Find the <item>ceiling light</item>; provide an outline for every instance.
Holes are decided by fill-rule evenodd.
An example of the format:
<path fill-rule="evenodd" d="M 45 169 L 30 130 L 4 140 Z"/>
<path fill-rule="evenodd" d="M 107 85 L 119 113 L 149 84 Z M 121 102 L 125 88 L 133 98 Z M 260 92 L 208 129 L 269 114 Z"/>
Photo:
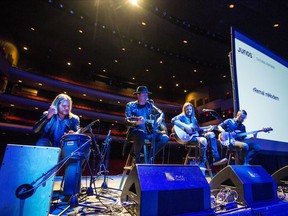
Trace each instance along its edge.
<path fill-rule="evenodd" d="M 146 23 L 144 22 L 140 23 L 144 26 L 146 26 Z"/>
<path fill-rule="evenodd" d="M 71 66 L 71 62 L 67 62 L 67 65 Z"/>
<path fill-rule="evenodd" d="M 160 64 L 164 63 L 162 62 L 164 61 L 160 60 Z"/>
<path fill-rule="evenodd" d="M 88 61 L 88 65 L 91 65 L 93 63 L 89 62 Z"/>
<path fill-rule="evenodd" d="M 116 59 L 113 61 L 116 63 L 118 63 L 118 60 Z"/>
<path fill-rule="evenodd" d="M 28 47 L 24 46 L 23 49 L 27 51 L 28 49 Z"/>
<path fill-rule="evenodd" d="M 178 85 L 180 84 L 176 83 L 176 87 L 180 86 Z"/>
<path fill-rule="evenodd" d="M 84 32 L 80 29 L 79 28 L 79 33 L 83 34 L 82 33 Z"/>
<path fill-rule="evenodd" d="M 78 47 L 78 50 L 82 50 L 82 48 L 80 47 Z"/>
<path fill-rule="evenodd" d="M 272 26 L 276 28 L 280 26 L 278 25 L 280 24 L 276 23 Z"/>
<path fill-rule="evenodd" d="M 38 83 L 38 86 L 42 86 L 43 84 L 42 83 Z"/>
<path fill-rule="evenodd" d="M 162 89 L 162 86 L 159 86 L 159 89 Z"/>
<path fill-rule="evenodd" d="M 19 83 L 22 83 L 22 80 L 18 80 Z"/>
<path fill-rule="evenodd" d="M 130 3 L 135 6 L 140 6 L 138 4 L 138 0 L 129 0 Z"/>
<path fill-rule="evenodd" d="M 35 28 L 31 27 L 30 29 L 33 31 L 35 31 Z"/>
<path fill-rule="evenodd" d="M 231 9 L 232 9 L 236 6 L 234 4 L 230 4 L 229 7 Z"/>
<path fill-rule="evenodd" d="M 146 69 L 146 72 L 149 72 L 149 69 Z"/>
<path fill-rule="evenodd" d="M 84 92 L 83 96 L 86 97 L 87 96 Z"/>
<path fill-rule="evenodd" d="M 123 47 L 122 50 L 123 51 L 127 50 Z"/>
<path fill-rule="evenodd" d="M 187 93 L 187 90 L 184 90 L 184 93 Z"/>
<path fill-rule="evenodd" d="M 183 40 L 183 43 L 186 44 L 189 42 L 187 40 Z"/>

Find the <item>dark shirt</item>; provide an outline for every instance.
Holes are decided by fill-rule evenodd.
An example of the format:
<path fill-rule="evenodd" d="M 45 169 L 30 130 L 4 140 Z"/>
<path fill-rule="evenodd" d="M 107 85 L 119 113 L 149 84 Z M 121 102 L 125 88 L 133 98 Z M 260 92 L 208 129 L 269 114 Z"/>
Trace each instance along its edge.
<path fill-rule="evenodd" d="M 231 119 L 226 119 L 225 121 L 218 125 L 220 126 L 227 132 L 231 132 L 236 131 L 236 133 L 245 132 L 246 132 L 246 128 L 245 125 L 235 120 L 237 119 L 234 118 L 229 118 Z M 244 136 L 236 138 L 236 140 L 242 140 L 246 137 Z"/>
<path fill-rule="evenodd" d="M 54 115 L 49 119 L 47 119 L 47 112 L 45 112 L 43 116 L 39 121 L 35 123 L 33 127 L 33 131 L 36 133 L 40 133 L 40 139 L 42 138 L 46 138 L 50 140 L 50 141 L 54 147 L 59 147 L 61 139 L 65 132 L 68 133 L 69 130 L 72 130 L 76 132 L 80 127 L 80 120 L 78 116 L 71 113 L 62 120 L 60 119 L 58 115 Z"/>
<path fill-rule="evenodd" d="M 164 115 L 160 109 L 155 106 L 151 103 L 145 103 L 145 105 L 139 105 L 137 100 L 127 103 L 126 107 L 125 116 L 125 123 L 127 127 L 128 125 L 128 130 L 133 129 L 131 128 L 142 130 L 147 133 L 150 133 L 149 127 L 152 126 L 154 120 L 158 120 L 157 119 L 161 114 Z M 138 119 L 136 118 L 141 116 L 143 116 L 146 120 L 150 120 L 151 121 L 146 124 L 136 125 L 132 122 Z"/>

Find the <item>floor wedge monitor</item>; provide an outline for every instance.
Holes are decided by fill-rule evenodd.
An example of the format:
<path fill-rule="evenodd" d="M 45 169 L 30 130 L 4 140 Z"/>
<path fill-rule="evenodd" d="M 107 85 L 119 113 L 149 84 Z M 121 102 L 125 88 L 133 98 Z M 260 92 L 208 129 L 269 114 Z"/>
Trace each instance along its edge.
<path fill-rule="evenodd" d="M 288 166 L 284 166 L 286 167 L 283 167 L 272 174 L 272 178 L 275 180 L 277 185 L 280 186 L 288 186 Z"/>
<path fill-rule="evenodd" d="M 210 187 L 204 175 L 198 166 L 182 165 L 157 165 L 139 164 L 132 169 L 124 185 L 121 196 L 122 205 L 133 215 L 172 215 L 196 212 L 203 212 L 202 216 L 209 211 L 211 214 L 210 193 Z"/>
<path fill-rule="evenodd" d="M 0 172 L 0 183 L 1 187 L 0 198 L 0 205 L 1 215 L 26 215 L 41 216 L 49 214 L 50 204 L 53 189 L 54 177 L 53 173 L 55 173 L 53 168 L 57 163 L 61 148 L 31 146 L 27 145 L 22 145 L 8 144 L 6 148 Z M 52 172 L 48 172 L 51 168 Z M 47 173 L 47 176 L 42 174 Z"/>
<path fill-rule="evenodd" d="M 218 189 L 227 188 L 231 188 L 238 193 L 238 203 L 249 204 L 254 203 L 260 201 L 268 200 L 277 198 L 277 192 L 276 183 L 274 180 L 266 171 L 262 166 L 252 166 L 236 165 L 232 165 L 226 167 L 214 176 L 214 178 L 209 182 L 211 190 Z"/>

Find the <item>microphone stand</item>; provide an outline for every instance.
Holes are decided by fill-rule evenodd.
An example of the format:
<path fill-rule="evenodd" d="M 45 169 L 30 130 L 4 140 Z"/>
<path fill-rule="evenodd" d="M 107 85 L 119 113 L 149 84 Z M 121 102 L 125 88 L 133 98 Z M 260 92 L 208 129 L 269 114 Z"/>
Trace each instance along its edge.
<path fill-rule="evenodd" d="M 157 124 L 156 120 L 157 120 L 155 113 L 153 116 L 154 117 L 153 126 L 152 142 L 152 158 L 150 158 L 151 165 L 152 164 L 156 163 L 155 162 L 155 157 L 156 151 L 155 153 L 156 141 L 156 132 Z"/>
<path fill-rule="evenodd" d="M 121 191 L 120 189 L 112 188 L 108 187 L 107 181 L 107 175 L 109 172 L 109 168 L 108 170 L 109 165 L 110 151 L 110 143 L 112 139 L 111 137 L 110 139 L 111 130 L 109 130 L 109 131 L 104 142 L 102 146 L 101 153 L 101 154 L 103 158 L 103 162 L 105 161 L 105 165 L 104 162 L 103 164 L 99 166 L 99 172 L 101 176 L 101 167 L 105 168 L 104 169 L 104 173 L 103 182 L 101 186 L 101 188 L 100 195 L 102 191 L 106 189 L 110 189 L 114 190 Z"/>
<path fill-rule="evenodd" d="M 220 117 L 219 113 L 214 110 L 209 110 L 208 112 L 216 119 L 221 119 L 222 121 L 221 115 Z M 214 115 L 215 112 L 217 115 Z"/>
<path fill-rule="evenodd" d="M 95 162 L 96 157 L 96 153 L 95 153 L 97 146 L 97 142 L 93 133 L 93 131 L 90 126 L 89 129 L 89 131 L 91 135 L 92 139 L 92 153 L 93 157 L 91 170 L 90 181 L 90 185 L 87 189 L 86 191 L 88 196 L 91 195 L 93 195 L 93 191 L 92 184 L 96 184 L 95 183 L 95 176 L 94 178 L 95 170 L 95 166 L 96 160 Z M 95 185 L 94 186 L 94 188 L 96 188 Z"/>
<path fill-rule="evenodd" d="M 90 126 L 89 131 L 91 134 L 94 145 L 94 148 L 99 156 L 99 161 L 100 165 L 97 167 L 103 167 L 104 171 L 105 174 L 107 171 L 104 165 L 104 163 L 103 156 L 95 139 L 92 128 Z M 100 197 L 108 199 L 110 199 L 116 202 L 116 199 L 103 196 L 99 195 L 97 192 L 95 184 L 95 178 L 92 172 L 90 172 L 90 186 L 87 190 L 87 195 L 94 195 L 92 187 L 92 183 L 93 184 L 95 189 L 95 193 L 96 197 Z M 95 169 L 95 158 L 93 161 L 93 169 Z M 99 174 L 97 173 L 96 173 L 97 175 Z M 96 157 L 95 153 L 94 154 Z"/>

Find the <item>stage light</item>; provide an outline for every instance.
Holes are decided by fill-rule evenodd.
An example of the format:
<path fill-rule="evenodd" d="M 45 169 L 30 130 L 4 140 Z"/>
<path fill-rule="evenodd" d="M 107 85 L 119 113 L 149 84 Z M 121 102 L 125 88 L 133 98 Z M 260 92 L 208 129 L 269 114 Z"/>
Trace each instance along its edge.
<path fill-rule="evenodd" d="M 135 6 L 139 6 L 138 3 L 140 2 L 137 0 L 129 0 L 130 3 Z"/>

